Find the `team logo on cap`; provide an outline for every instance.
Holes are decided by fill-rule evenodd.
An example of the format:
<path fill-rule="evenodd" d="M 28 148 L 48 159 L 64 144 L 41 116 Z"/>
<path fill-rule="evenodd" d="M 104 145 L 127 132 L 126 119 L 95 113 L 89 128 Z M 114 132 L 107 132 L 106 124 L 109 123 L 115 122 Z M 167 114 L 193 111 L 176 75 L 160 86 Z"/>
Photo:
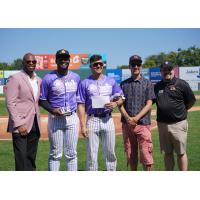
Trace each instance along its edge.
<path fill-rule="evenodd" d="M 63 50 L 62 49 L 61 54 L 65 54 L 66 52 L 67 51 Z"/>

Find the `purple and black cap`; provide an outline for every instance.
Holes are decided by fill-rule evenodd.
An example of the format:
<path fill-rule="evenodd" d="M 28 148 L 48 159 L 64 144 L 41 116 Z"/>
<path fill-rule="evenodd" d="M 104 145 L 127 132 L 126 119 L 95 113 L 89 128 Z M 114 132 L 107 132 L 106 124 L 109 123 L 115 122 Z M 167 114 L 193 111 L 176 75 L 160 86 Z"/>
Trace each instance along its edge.
<path fill-rule="evenodd" d="M 56 59 L 64 58 L 65 59 L 69 59 L 70 57 L 70 55 L 68 51 L 64 49 L 60 49 L 62 50 L 58 50 L 56 53 Z"/>

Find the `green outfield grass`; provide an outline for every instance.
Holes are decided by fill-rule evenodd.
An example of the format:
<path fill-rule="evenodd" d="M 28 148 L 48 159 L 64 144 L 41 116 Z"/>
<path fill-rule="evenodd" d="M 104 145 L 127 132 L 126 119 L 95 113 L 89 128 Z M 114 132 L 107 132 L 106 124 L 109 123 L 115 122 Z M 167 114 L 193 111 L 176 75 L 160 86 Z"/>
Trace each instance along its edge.
<path fill-rule="evenodd" d="M 194 91 L 195 96 L 196 95 L 200 95 L 200 91 Z"/>
<path fill-rule="evenodd" d="M 191 171 L 199 171 L 200 169 L 200 125 L 199 121 L 200 111 L 196 111 L 188 114 L 189 127 L 188 140 L 188 147 L 189 169 Z M 12 141 L 0 141 L 0 171 L 7 171 L 14 170 L 14 161 L 12 145 Z M 47 165 L 49 146 L 49 141 L 40 141 L 38 150 L 37 159 L 37 171 L 47 171 Z M 154 162 L 155 160 L 154 170 L 159 171 L 164 170 L 163 159 L 162 154 L 160 154 L 159 145 L 159 141 L 157 129 L 152 132 L 154 148 Z M 122 171 L 129 170 L 126 165 L 126 160 L 124 152 L 123 145 L 122 136 L 116 136 L 116 154 L 118 159 L 117 170 Z M 79 139 L 78 146 L 78 166 L 79 170 L 84 171 L 85 169 L 86 152 L 85 147 L 85 139 Z M 103 160 L 102 149 L 100 145 L 99 158 L 99 170 L 105 170 L 105 166 Z M 65 170 L 64 159 L 63 157 L 61 164 L 61 170 Z M 139 170 L 143 170 L 141 164 L 139 166 Z M 176 169 L 177 171 L 177 166 Z"/>
<path fill-rule="evenodd" d="M 6 107 L 5 100 L 0 100 L 0 116 L 8 116 L 7 108 Z M 40 108 L 40 113 L 43 114 L 48 114 L 48 112 L 42 108 Z"/>
<path fill-rule="evenodd" d="M 8 114 L 6 107 L 5 100 L 0 100 L 0 116 L 7 116 Z M 47 114 L 48 112 L 42 108 L 40 108 L 40 113 L 43 114 Z M 194 106 L 200 106 L 200 99 L 198 99 L 195 104 Z M 115 113 L 119 112 L 118 108 L 116 108 L 112 111 Z M 152 109 L 156 109 L 156 106 L 155 103 L 152 107 Z"/>

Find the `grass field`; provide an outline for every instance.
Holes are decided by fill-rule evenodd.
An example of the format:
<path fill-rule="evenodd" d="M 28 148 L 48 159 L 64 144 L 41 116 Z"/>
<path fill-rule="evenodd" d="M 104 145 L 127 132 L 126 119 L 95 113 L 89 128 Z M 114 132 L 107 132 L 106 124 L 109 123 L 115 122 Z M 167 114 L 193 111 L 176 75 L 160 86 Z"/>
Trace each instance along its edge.
<path fill-rule="evenodd" d="M 7 116 L 8 114 L 6 107 L 5 101 L 4 100 L 0 100 L 0 116 Z M 40 113 L 43 114 L 47 114 L 48 112 L 42 108 L 40 108 Z M 200 99 L 198 99 L 195 104 L 194 106 L 200 106 Z M 115 108 L 114 111 L 114 113 L 119 112 L 117 108 Z M 156 109 L 156 105 L 154 104 L 152 107 L 152 109 Z"/>
<path fill-rule="evenodd" d="M 187 150 L 189 161 L 189 171 L 199 171 L 200 169 L 200 125 L 199 121 L 200 111 L 196 111 L 189 113 L 188 117 L 189 125 L 188 142 L 188 146 Z M 14 170 L 14 161 L 12 145 L 12 141 L 0 141 L 0 171 L 9 171 Z M 47 171 L 47 163 L 49 147 L 49 141 L 40 141 L 38 150 L 37 159 L 37 171 Z M 154 148 L 154 162 L 155 160 L 154 170 L 159 171 L 164 170 L 163 159 L 162 154 L 160 154 L 159 145 L 159 141 L 157 129 L 152 132 Z M 117 168 L 118 171 L 124 171 L 129 170 L 126 165 L 126 160 L 123 147 L 122 136 L 116 136 L 116 153 L 118 161 Z M 85 139 L 79 139 L 78 146 L 78 168 L 81 172 L 85 170 L 86 151 L 85 150 Z M 105 166 L 103 160 L 102 150 L 100 145 L 99 158 L 99 170 L 105 170 Z M 65 171 L 64 157 L 61 162 L 61 170 Z M 143 170 L 141 164 L 139 164 L 139 170 Z M 176 169 L 177 171 L 177 166 Z"/>

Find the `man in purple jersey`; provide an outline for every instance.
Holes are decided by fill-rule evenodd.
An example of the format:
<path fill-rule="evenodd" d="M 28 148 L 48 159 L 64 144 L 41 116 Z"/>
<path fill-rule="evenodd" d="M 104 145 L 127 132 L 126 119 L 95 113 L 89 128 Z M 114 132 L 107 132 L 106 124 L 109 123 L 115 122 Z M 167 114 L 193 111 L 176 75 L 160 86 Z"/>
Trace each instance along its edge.
<path fill-rule="evenodd" d="M 112 109 L 123 103 L 122 98 L 122 91 L 113 78 L 108 77 L 103 74 L 103 68 L 104 64 L 100 55 L 93 55 L 90 59 L 90 66 L 92 73 L 88 78 L 82 81 L 78 90 L 78 107 L 79 115 L 81 126 L 81 132 L 83 136 L 87 138 L 87 170 L 94 171 L 98 170 L 98 155 L 99 141 L 103 142 L 102 143 L 106 167 L 107 171 L 112 171 L 116 170 L 116 165 L 117 161 L 115 153 L 115 129 L 113 120 L 111 115 Z M 87 112 L 87 119 L 84 117 Z"/>
<path fill-rule="evenodd" d="M 50 146 L 49 158 L 48 163 L 48 169 L 51 171 L 58 171 L 60 167 L 60 161 L 62 157 L 63 148 L 66 162 L 66 166 L 69 171 L 77 171 L 77 150 L 76 152 L 78 138 L 79 128 L 79 121 L 78 117 L 76 113 L 77 105 L 77 90 L 80 80 L 79 75 L 68 70 L 68 68 L 70 61 L 70 56 L 67 50 L 62 49 L 56 52 L 56 58 L 57 70 L 53 71 L 45 76 L 42 81 L 41 87 L 40 104 L 45 109 L 49 112 L 48 119 L 48 131 Z"/>

